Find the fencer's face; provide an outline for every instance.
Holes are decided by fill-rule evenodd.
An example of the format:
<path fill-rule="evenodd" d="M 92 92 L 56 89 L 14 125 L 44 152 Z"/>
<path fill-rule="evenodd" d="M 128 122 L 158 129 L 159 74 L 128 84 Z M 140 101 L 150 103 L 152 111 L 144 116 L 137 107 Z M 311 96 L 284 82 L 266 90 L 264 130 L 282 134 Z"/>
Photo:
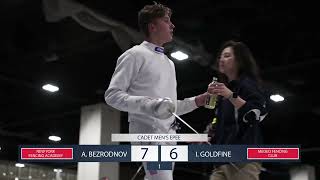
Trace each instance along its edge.
<path fill-rule="evenodd" d="M 151 34 L 155 37 L 160 41 L 163 43 L 166 43 L 171 41 L 173 37 L 173 30 L 175 27 L 171 21 L 170 17 L 166 14 L 164 17 L 158 18 L 154 20 L 151 24 Z"/>
<path fill-rule="evenodd" d="M 232 48 L 230 47 L 226 47 L 222 52 L 219 59 L 219 71 L 222 73 L 227 75 L 232 74 L 236 71 L 236 62 L 234 53 Z"/>

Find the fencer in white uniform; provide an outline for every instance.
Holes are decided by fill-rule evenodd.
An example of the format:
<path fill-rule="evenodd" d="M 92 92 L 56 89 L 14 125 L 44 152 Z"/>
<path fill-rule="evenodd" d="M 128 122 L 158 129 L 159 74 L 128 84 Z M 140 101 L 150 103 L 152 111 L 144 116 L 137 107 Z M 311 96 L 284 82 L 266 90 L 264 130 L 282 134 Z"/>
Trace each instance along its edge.
<path fill-rule="evenodd" d="M 107 104 L 121 111 L 128 112 L 129 129 L 129 133 L 137 133 L 160 134 L 167 133 L 172 134 L 176 133 L 176 129 L 171 127 L 175 120 L 174 116 L 172 116 L 172 112 L 181 115 L 192 111 L 198 107 L 204 105 L 204 102 L 206 94 L 203 94 L 182 100 L 177 100 L 177 86 L 175 69 L 174 64 L 164 53 L 163 44 L 172 40 L 173 31 L 174 25 L 170 22 L 171 13 L 170 9 L 160 4 L 146 5 L 139 13 L 139 26 L 146 36 L 146 40 L 139 45 L 133 47 L 125 52 L 118 58 L 115 70 L 108 88 L 105 93 L 105 100 Z M 172 180 L 172 170 L 147 171 L 146 167 L 146 163 L 144 163 L 144 168 L 146 173 L 145 179 L 152 180 Z"/>
<path fill-rule="evenodd" d="M 129 133 L 138 133 L 159 134 L 168 133 L 172 134 L 177 133 L 175 129 L 171 128 L 175 118 L 170 112 L 174 112 L 180 115 L 190 112 L 198 107 L 195 102 L 195 97 L 187 98 L 183 100 L 177 100 L 176 85 L 176 77 L 174 64 L 163 52 L 163 47 L 159 47 L 154 44 L 145 41 L 140 44 L 128 50 L 119 57 L 115 70 L 108 89 L 105 93 L 105 99 L 107 104 L 119 110 L 128 112 L 129 129 Z M 172 179 L 172 170 L 162 170 L 160 171 L 152 171 L 152 173 L 146 171 L 147 179 L 168 180 Z"/>
<path fill-rule="evenodd" d="M 128 112 L 128 121 L 130 122 L 129 131 L 131 133 L 168 133 L 171 125 L 175 119 L 169 111 L 164 111 L 167 109 L 180 115 L 187 113 L 197 108 L 195 101 L 195 97 L 188 98 L 183 100 L 177 100 L 176 85 L 176 77 L 174 64 L 162 51 L 164 49 L 146 41 L 145 41 L 140 44 L 128 50 L 119 57 L 115 70 L 108 89 L 105 94 L 105 101 L 111 106 L 119 110 Z M 157 104 L 163 102 L 163 107 L 155 109 Z M 166 104 L 166 97 L 169 100 Z M 174 103 L 170 104 L 170 99 Z"/>

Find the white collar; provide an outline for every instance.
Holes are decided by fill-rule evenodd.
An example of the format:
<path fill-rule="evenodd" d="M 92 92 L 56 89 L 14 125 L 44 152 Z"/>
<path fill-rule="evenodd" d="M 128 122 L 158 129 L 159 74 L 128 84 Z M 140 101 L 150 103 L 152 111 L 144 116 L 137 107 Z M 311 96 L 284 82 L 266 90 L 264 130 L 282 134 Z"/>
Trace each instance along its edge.
<path fill-rule="evenodd" d="M 152 43 L 145 41 L 144 41 L 140 44 L 143 45 L 152 51 L 159 54 L 164 54 L 164 47 L 158 46 Z"/>

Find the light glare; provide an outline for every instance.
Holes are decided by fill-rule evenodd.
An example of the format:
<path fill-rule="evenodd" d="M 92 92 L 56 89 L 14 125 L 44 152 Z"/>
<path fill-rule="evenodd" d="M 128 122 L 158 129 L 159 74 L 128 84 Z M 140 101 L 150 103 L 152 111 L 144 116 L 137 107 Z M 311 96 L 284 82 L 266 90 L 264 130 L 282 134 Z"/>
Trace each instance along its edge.
<path fill-rule="evenodd" d="M 176 52 L 171 53 L 171 57 L 172 57 L 178 60 L 184 60 L 188 58 L 189 56 L 186 54 L 180 51 L 176 51 Z"/>

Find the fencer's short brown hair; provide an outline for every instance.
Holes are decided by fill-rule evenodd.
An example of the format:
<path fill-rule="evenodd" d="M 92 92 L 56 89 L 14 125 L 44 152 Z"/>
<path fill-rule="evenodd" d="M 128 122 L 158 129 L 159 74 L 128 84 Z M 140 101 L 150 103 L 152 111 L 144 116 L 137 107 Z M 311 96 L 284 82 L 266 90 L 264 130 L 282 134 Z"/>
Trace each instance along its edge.
<path fill-rule="evenodd" d="M 138 23 L 140 30 L 144 35 L 148 37 L 149 35 L 148 26 L 149 22 L 150 24 L 154 19 L 164 17 L 167 13 L 169 17 L 171 17 L 172 11 L 171 9 L 166 6 L 159 3 L 154 2 L 154 4 L 152 5 L 148 5 L 144 6 L 144 8 L 139 11 L 138 16 Z"/>

